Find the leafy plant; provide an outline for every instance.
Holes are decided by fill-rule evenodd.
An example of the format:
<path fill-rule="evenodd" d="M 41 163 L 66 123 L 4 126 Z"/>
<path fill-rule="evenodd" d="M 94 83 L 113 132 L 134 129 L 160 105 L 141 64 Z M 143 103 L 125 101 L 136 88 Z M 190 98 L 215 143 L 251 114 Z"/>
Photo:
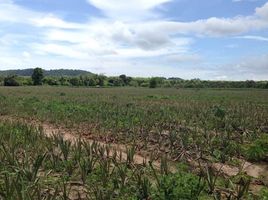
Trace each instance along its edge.
<path fill-rule="evenodd" d="M 268 153 L 268 135 L 262 135 L 261 138 L 257 139 L 256 141 L 245 148 L 245 154 L 247 158 L 248 159 L 252 161 L 259 161 L 267 159 Z"/>

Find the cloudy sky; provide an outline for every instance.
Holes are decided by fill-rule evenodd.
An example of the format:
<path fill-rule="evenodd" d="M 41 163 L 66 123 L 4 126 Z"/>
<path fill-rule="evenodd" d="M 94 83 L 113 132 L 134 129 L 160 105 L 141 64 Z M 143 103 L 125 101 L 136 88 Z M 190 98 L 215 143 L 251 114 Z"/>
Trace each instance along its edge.
<path fill-rule="evenodd" d="M 47 69 L 63 68 L 88 70 L 95 73 L 102 73 L 106 75 L 114 75 L 125 74 L 133 76 L 146 77 L 156 76 L 177 77 L 188 79 L 195 78 L 215 80 L 268 80 L 268 0 L 0 0 L 0 70 L 36 67 L 41 67 Z"/>

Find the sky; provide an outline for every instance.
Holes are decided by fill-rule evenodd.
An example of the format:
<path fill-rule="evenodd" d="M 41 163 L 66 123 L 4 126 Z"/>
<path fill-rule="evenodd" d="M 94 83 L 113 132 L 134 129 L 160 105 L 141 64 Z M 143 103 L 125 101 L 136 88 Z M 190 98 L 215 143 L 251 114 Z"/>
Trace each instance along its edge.
<path fill-rule="evenodd" d="M 0 70 L 39 67 L 46 69 L 81 69 L 109 76 L 124 74 L 137 77 L 151 77 L 155 76 L 168 77 L 178 77 L 186 79 L 199 78 L 203 80 L 268 80 L 268 0 L 262 0 L 0 0 Z"/>

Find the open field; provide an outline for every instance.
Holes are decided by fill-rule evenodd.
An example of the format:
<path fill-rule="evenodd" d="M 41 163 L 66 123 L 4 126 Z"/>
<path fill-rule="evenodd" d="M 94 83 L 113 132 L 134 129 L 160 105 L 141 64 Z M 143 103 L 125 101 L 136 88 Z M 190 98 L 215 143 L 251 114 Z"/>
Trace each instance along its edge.
<path fill-rule="evenodd" d="M 0 199 L 45 199 L 179 199 L 268 199 L 268 91 L 252 89 L 187 89 L 108 88 L 33 87 L 18 87 L 10 88 L 0 87 L 0 160 Z M 50 127 L 50 132 L 60 132 L 54 135 L 47 135 L 48 129 L 43 126 Z M 66 137 L 67 134 L 75 137 Z"/>

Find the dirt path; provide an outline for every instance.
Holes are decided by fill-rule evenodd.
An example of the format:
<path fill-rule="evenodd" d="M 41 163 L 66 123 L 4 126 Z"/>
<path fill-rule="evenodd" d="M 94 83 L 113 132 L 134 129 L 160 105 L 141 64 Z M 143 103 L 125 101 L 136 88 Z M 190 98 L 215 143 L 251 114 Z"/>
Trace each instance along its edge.
<path fill-rule="evenodd" d="M 250 163 L 246 161 L 242 161 L 242 171 L 245 172 L 246 172 L 246 174 L 252 177 L 257 179 L 259 178 L 268 178 L 268 165 L 264 163 L 260 163 L 256 164 Z M 239 169 L 236 167 L 231 166 L 227 165 L 223 165 L 219 163 L 215 163 L 214 166 L 217 170 L 221 168 L 222 172 L 230 176 L 234 176 L 239 173 Z M 268 182 L 266 183 L 268 186 Z M 268 180 L 268 179 L 265 180 L 268 181 Z"/>
<path fill-rule="evenodd" d="M 112 148 L 111 153 L 116 152 L 118 156 L 121 154 L 123 160 L 127 160 L 127 156 L 126 149 L 130 148 L 125 145 L 119 144 L 109 143 L 109 144 L 99 141 L 94 140 L 89 137 L 85 134 L 82 135 L 74 134 L 79 131 L 75 130 L 67 129 L 63 127 L 57 127 L 51 124 L 46 123 L 42 123 L 35 120 L 30 120 L 19 118 L 7 116 L 0 116 L 0 121 L 17 121 L 29 124 L 38 127 L 42 127 L 44 133 L 47 137 L 51 137 L 55 134 L 60 134 L 64 139 L 69 141 L 73 143 L 79 139 L 85 140 L 90 143 L 96 142 L 100 145 L 105 146 L 107 145 Z M 260 180 L 261 178 L 262 184 L 268 185 L 268 164 L 266 163 L 253 164 L 246 161 L 240 161 L 245 163 L 243 165 L 242 171 L 255 179 Z M 240 171 L 238 167 L 232 166 L 226 164 L 218 163 L 213 163 L 212 166 L 217 171 L 221 170 L 221 173 L 229 177 L 237 175 Z M 136 153 L 134 156 L 134 164 L 139 164 L 139 165 L 144 163 L 148 164 L 150 160 L 148 157 Z M 158 161 L 153 161 L 152 164 L 156 169 L 160 169 L 161 163 Z M 199 167 L 199 163 L 192 160 L 188 160 L 189 164 L 194 167 Z M 253 184 L 254 191 L 258 191 L 261 187 L 258 187 L 259 182 Z M 173 172 L 177 171 L 175 167 L 170 166 L 170 171 Z M 206 165 L 203 162 L 202 165 Z"/>
<path fill-rule="evenodd" d="M 67 130 L 66 130 L 63 128 L 58 128 L 54 127 L 51 125 L 44 123 L 42 126 L 44 133 L 47 137 L 51 137 L 55 134 L 59 134 L 65 139 L 63 140 L 67 140 L 73 143 L 78 140 L 81 139 L 87 141 L 87 142 L 92 144 L 92 143 L 96 142 L 100 145 L 104 146 L 108 146 L 107 145 L 112 148 L 111 154 L 112 153 L 116 151 L 118 156 L 120 154 L 121 154 L 123 160 L 127 160 L 127 153 L 125 153 L 127 148 L 127 146 L 118 144 L 109 144 L 102 142 L 90 139 L 89 138 L 84 136 L 80 136 L 76 134 L 72 134 L 73 131 Z M 137 164 L 143 164 L 144 162 L 148 163 L 149 161 L 150 160 L 146 157 L 136 154 L 134 156 L 134 163 Z M 154 166 L 158 168 L 160 167 L 160 164 L 156 162 L 153 162 Z"/>
<path fill-rule="evenodd" d="M 110 143 L 109 144 L 91 139 L 84 134 L 85 135 L 80 135 L 76 134 L 76 130 L 67 129 L 63 127 L 57 127 L 51 124 L 46 123 L 42 123 L 36 120 L 30 120 L 21 118 L 6 116 L 0 116 L 0 121 L 4 121 L 19 122 L 25 123 L 35 127 L 42 127 L 43 131 L 44 134 L 48 137 L 52 137 L 56 134 L 58 134 L 62 136 L 64 140 L 70 141 L 73 144 L 78 140 L 80 139 L 92 144 L 92 143 L 96 142 L 100 145 L 104 146 L 108 146 L 112 149 L 111 152 L 112 153 L 116 152 L 118 156 L 120 155 L 123 160 L 127 160 L 127 152 L 126 154 L 127 149 L 132 148 L 126 145 Z M 136 153 L 133 158 L 134 164 L 136 164 L 140 165 L 144 163 L 148 164 L 150 160 L 148 157 L 140 155 Z M 153 161 L 153 166 L 159 169 L 161 164 L 159 163 L 161 162 Z"/>

